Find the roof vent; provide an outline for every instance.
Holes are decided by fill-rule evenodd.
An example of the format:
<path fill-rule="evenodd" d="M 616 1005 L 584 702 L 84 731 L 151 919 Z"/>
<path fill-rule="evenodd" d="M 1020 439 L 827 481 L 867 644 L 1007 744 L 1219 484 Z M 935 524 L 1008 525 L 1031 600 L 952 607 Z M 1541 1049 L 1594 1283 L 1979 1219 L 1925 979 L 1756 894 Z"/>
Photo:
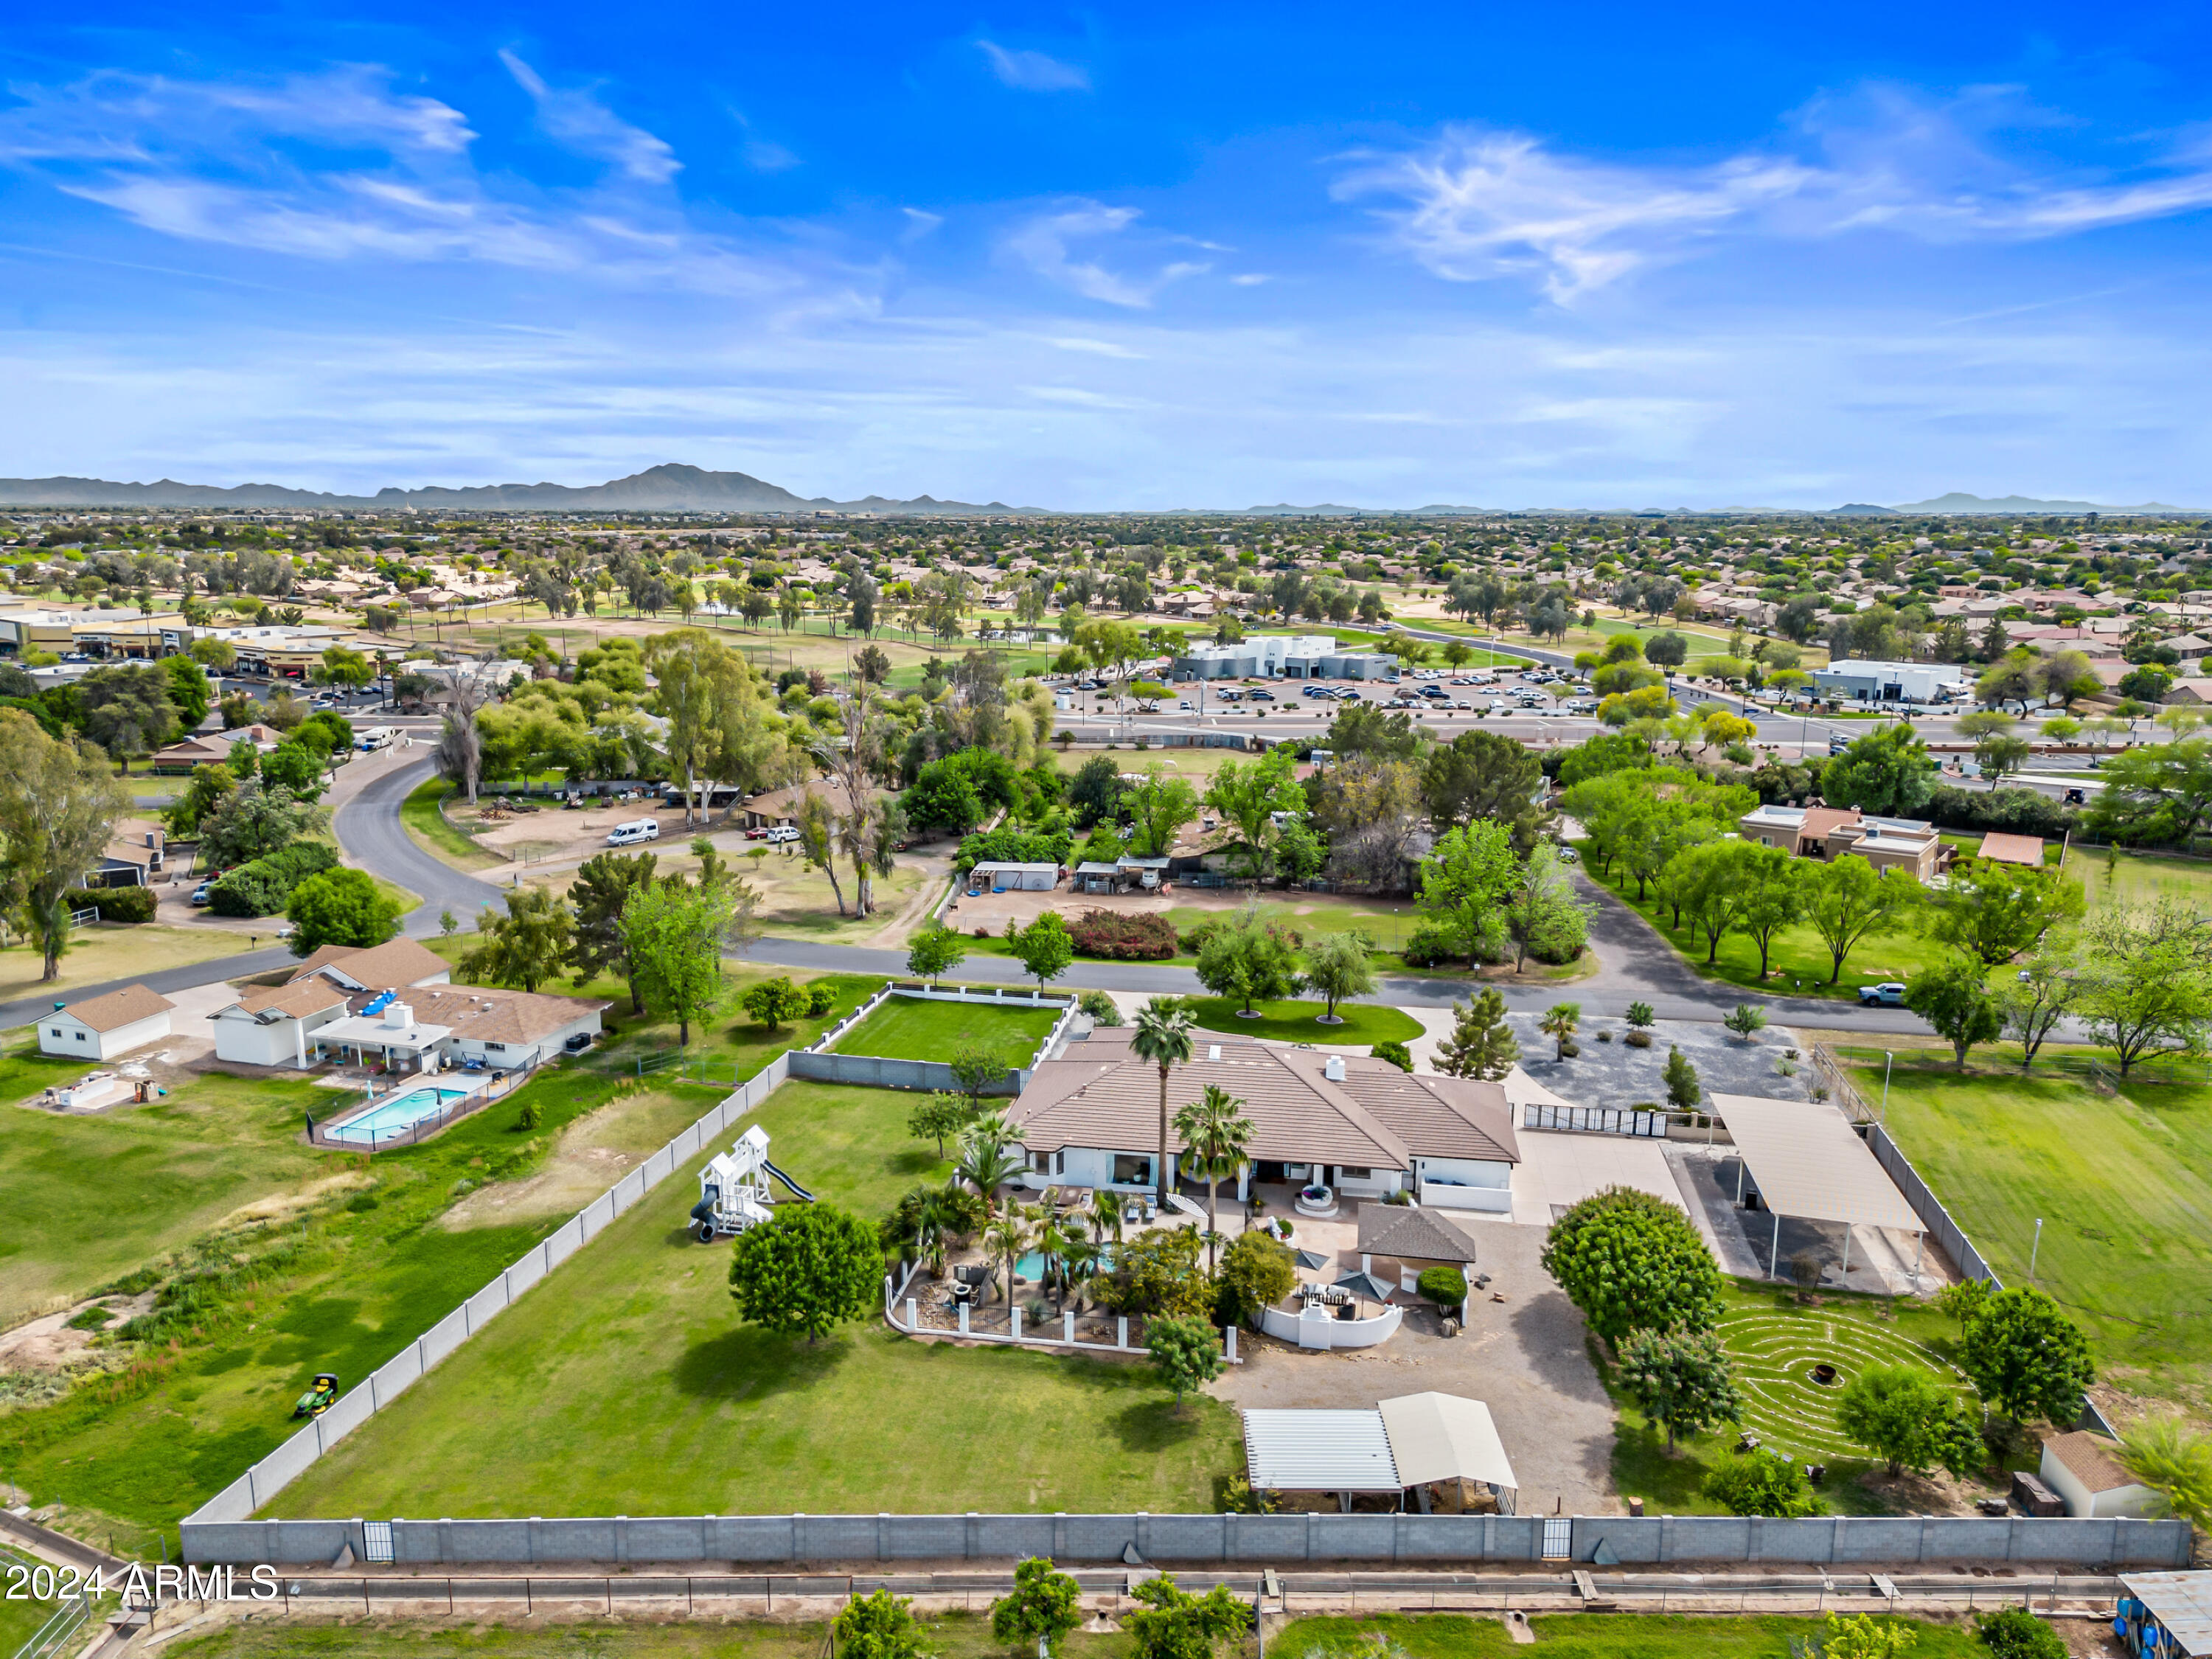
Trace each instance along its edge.
<path fill-rule="evenodd" d="M 1341 1082 L 1346 1079 L 1346 1070 L 1343 1055 L 1339 1054 L 1330 1054 L 1324 1064 L 1324 1076 L 1328 1081 Z"/>
<path fill-rule="evenodd" d="M 1209 1061 L 1220 1061 L 1222 1055 L 1222 1051 L 1219 1044 L 1209 1045 L 1206 1057 Z M 59 1008 L 62 1005 L 57 1003 L 56 1007 Z"/>

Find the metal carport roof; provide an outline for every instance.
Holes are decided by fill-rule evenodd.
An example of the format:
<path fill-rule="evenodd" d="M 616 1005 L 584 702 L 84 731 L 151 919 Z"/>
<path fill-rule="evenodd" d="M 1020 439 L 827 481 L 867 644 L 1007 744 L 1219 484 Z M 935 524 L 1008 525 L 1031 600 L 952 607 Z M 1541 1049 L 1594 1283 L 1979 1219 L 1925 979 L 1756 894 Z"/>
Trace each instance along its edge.
<path fill-rule="evenodd" d="M 1517 1480 L 1486 1403 L 1458 1396 L 1431 1391 L 1382 1401 L 1378 1408 L 1400 1478 L 1408 1486 L 1458 1479 L 1481 1481 L 1517 1490 Z"/>
<path fill-rule="evenodd" d="M 1381 1413 L 1372 1409 L 1247 1409 L 1243 1414 L 1249 1480 L 1255 1490 L 1364 1492 L 1399 1492 L 1402 1489 Z"/>
<path fill-rule="evenodd" d="M 1725 1124 L 1766 1208 L 1781 1216 L 1923 1233 L 1927 1228 L 1839 1109 L 1832 1104 L 1715 1093 L 1711 1097 L 1714 1112 Z"/>

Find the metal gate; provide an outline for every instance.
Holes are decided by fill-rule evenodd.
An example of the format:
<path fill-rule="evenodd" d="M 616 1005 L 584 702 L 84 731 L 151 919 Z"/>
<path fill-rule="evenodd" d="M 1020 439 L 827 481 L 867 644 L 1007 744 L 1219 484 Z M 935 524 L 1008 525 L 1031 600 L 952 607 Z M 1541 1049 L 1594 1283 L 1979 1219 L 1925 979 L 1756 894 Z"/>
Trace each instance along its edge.
<path fill-rule="evenodd" d="M 1629 1108 L 1591 1108 L 1527 1103 L 1523 1109 L 1523 1127 L 1549 1130 L 1607 1133 L 1644 1138 L 1665 1138 L 1668 1117 L 1662 1111 Z"/>
<path fill-rule="evenodd" d="M 388 1564 L 393 1561 L 392 1527 L 391 1522 L 365 1521 L 363 1524 L 364 1561 L 373 1564 Z"/>
<path fill-rule="evenodd" d="M 1566 1559 L 1571 1556 L 1572 1519 L 1569 1517 L 1545 1517 L 1543 1525 L 1542 1557 L 1547 1560 Z"/>

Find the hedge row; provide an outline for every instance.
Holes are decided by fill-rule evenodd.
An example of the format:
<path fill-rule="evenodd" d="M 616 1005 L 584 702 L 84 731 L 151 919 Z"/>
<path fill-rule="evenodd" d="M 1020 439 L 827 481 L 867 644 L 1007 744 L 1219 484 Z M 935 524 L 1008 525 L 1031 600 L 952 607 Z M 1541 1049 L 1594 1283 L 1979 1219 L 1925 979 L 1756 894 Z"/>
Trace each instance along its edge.
<path fill-rule="evenodd" d="M 320 842 L 297 842 L 276 852 L 232 870 L 215 884 L 210 894 L 211 908 L 216 914 L 238 917 L 260 917 L 283 911 L 294 889 L 308 878 L 334 866 L 338 862 L 334 848 Z"/>
<path fill-rule="evenodd" d="M 1091 908 L 1078 916 L 1069 930 L 1076 951 L 1085 956 L 1118 959 L 1170 959 L 1177 953 L 1177 933 L 1169 918 L 1158 913 L 1127 915 Z"/>
<path fill-rule="evenodd" d="M 101 921 L 145 923 L 155 920 L 158 900 L 155 892 L 149 887 L 134 885 L 126 887 L 67 890 L 63 901 L 72 913 L 89 908 L 96 910 Z"/>

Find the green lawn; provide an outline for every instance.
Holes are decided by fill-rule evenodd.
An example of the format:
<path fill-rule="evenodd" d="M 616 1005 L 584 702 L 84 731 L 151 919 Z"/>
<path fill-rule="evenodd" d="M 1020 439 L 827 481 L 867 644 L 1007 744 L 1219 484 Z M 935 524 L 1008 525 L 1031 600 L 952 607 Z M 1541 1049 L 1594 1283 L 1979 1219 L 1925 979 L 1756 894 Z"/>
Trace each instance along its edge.
<path fill-rule="evenodd" d="M 989 1348 L 966 1350 L 910 1342 L 866 1320 L 814 1346 L 739 1323 L 726 1290 L 729 1246 L 700 1247 L 684 1229 L 703 1152 L 519 1304 L 283 1494 L 271 1508 L 287 1516 L 939 1511 L 1210 1509 L 1218 1481 L 1239 1467 L 1235 1413 L 1204 1400 L 1179 1415 L 1148 1368 Z M 903 1092 L 789 1083 L 754 1116 L 771 1137 L 774 1159 L 822 1199 L 875 1218 L 915 1182 L 941 1178 L 947 1166 L 903 1127 L 915 1098 Z"/>
<path fill-rule="evenodd" d="M 453 866 L 473 873 L 507 862 L 497 855 L 484 849 L 445 817 L 440 805 L 454 787 L 443 779 L 434 775 L 410 793 L 401 807 L 400 819 L 419 845 Z"/>
<path fill-rule="evenodd" d="M 881 981 L 838 977 L 833 1012 L 770 1032 L 740 1022 L 695 1029 L 693 1051 L 716 1068 L 714 1089 L 684 1083 L 673 1072 L 636 1077 L 635 1058 L 670 1046 L 673 1030 L 649 1020 L 627 1024 L 618 1040 L 542 1073 L 520 1091 L 424 1144 L 368 1158 L 319 1152 L 292 1177 L 292 1201 L 210 1230 L 240 1201 L 155 1186 L 149 1204 L 143 1168 L 160 1171 L 159 1152 L 192 1145 L 148 1117 L 155 1152 L 125 1163 L 131 1182 L 111 1185 L 97 1155 L 33 1157 L 33 1176 L 82 1182 L 87 1197 L 50 1232 L 75 1248 L 135 1210 L 179 1212 L 175 1222 L 146 1223 L 139 1243 L 104 1252 L 115 1273 L 169 1249 L 155 1265 L 160 1277 L 196 1290 L 148 1340 L 102 1352 L 124 1368 L 52 1404 L 0 1416 L 0 1467 L 38 1503 L 64 1503 L 67 1523 L 144 1553 L 156 1547 L 152 1532 L 196 1507 L 289 1434 L 289 1407 L 316 1370 L 336 1370 L 350 1388 L 544 1235 L 613 1177 L 592 1170 L 575 1204 L 550 1207 L 526 1203 L 465 1226 L 441 1224 L 455 1202 L 490 1183 L 526 1182 L 545 1170 L 564 1131 L 575 1123 L 583 1145 L 641 1155 L 706 1111 L 733 1076 L 748 1075 L 787 1047 L 808 1042 Z M 114 1131 L 161 1108 L 108 1119 L 31 1120 L 74 1131 Z M 289 1135 L 297 1108 L 270 1101 L 256 1130 Z M 520 1128 L 521 1103 L 534 1097 L 544 1115 L 535 1133 Z M 177 1110 L 187 1113 L 210 1079 L 179 1095 Z M 282 1140 L 273 1157 L 305 1159 L 306 1149 Z M 254 1081 L 241 1090 L 319 1090 Z M 0 1247 L 21 1236 L 0 1229 Z"/>
<path fill-rule="evenodd" d="M 1388 1041 L 1410 1042 L 1423 1035 L 1424 1028 L 1412 1017 L 1395 1008 L 1370 1004 L 1340 1003 L 1337 1012 L 1343 1023 L 1329 1025 L 1320 1022 L 1328 1005 L 1321 1000 L 1261 1001 L 1252 1005 L 1260 1018 L 1242 1018 L 1240 1002 L 1228 998 L 1195 997 L 1186 1000 L 1199 1027 L 1280 1041 L 1366 1046 Z"/>
<path fill-rule="evenodd" d="M 23 1599 L 9 1599 L 4 1592 L 13 1585 L 11 1571 L 19 1565 L 33 1570 L 51 1564 L 0 1546 L 0 1654 L 15 1654 L 55 1611 L 58 1604 L 54 1601 L 31 1599 L 27 1583 L 23 1586 Z M 70 1644 L 65 1652 L 80 1650 L 89 1635 Z"/>
<path fill-rule="evenodd" d="M 1626 1613 L 1535 1615 L 1528 1620 L 1536 1646 L 1553 1659 L 1771 1659 L 1788 1654 L 1791 1637 L 1820 1637 L 1827 1627 L 1819 1619 L 1766 1615 L 1733 1618 Z M 1506 1656 L 1518 1649 L 1505 1625 L 1494 1618 L 1417 1613 L 1358 1617 L 1298 1619 L 1269 1639 L 1269 1650 L 1285 1659 L 1338 1659 L 1352 1654 L 1387 1653 L 1394 1644 L 1412 1659 L 1462 1659 L 1466 1656 Z M 1969 1629 L 1904 1618 L 1880 1621 L 1905 1626 L 1917 1636 L 1909 1650 L 1913 1659 L 1965 1659 L 1990 1653 Z"/>
<path fill-rule="evenodd" d="M 326 1108 L 333 1096 L 295 1079 L 246 1079 L 210 1074 L 147 1106 L 94 1116 L 66 1116 L 11 1103 L 86 1072 L 83 1063 L 43 1058 L 28 1041 L 10 1046 L 0 1066 L 0 1093 L 6 1131 L 0 1139 L 0 1328 L 64 1298 L 73 1299 L 190 1239 L 240 1206 L 291 1188 L 337 1162 L 295 1141 L 305 1109 Z"/>
<path fill-rule="evenodd" d="M 1688 927 L 1672 927 L 1670 912 L 1654 897 L 1638 902 L 1635 880 L 1618 864 L 1603 874 L 1588 856 L 1588 842 L 1583 842 L 1583 871 L 1651 923 L 1701 975 L 1768 993 L 1855 999 L 1857 987 L 1904 979 L 1942 960 L 1948 954 L 1944 947 L 1914 932 L 1878 934 L 1863 939 L 1846 959 L 1839 979 L 1831 986 L 1832 963 L 1827 948 L 1810 926 L 1793 925 L 1777 935 L 1770 956 L 1769 977 L 1762 983 L 1758 978 L 1759 957 L 1756 944 L 1746 935 L 1734 932 L 1722 938 L 1716 964 L 1707 962 L 1708 947 L 1702 935 Z"/>
<path fill-rule="evenodd" d="M 2007 1284 L 2026 1284 L 2031 1249 L 2035 1250 L 2036 1283 L 2056 1297 L 2092 1339 L 2101 1375 L 2131 1392 L 2160 1395 L 2203 1413 L 2202 1381 L 2212 1355 L 2212 1085 L 2132 1079 L 2113 1097 L 2097 1093 L 2079 1074 L 2051 1075 L 2054 1061 L 2039 1062 L 2035 1076 L 1997 1068 L 1996 1052 L 1985 1051 L 1986 1069 L 1960 1077 L 1929 1054 L 1899 1052 L 1889 1081 L 1887 1128 L 1950 1212 Z M 1869 1103 L 1882 1095 L 1881 1055 L 1865 1048 L 1844 1051 L 1861 1061 L 1856 1084 Z"/>
<path fill-rule="evenodd" d="M 2069 854 L 2066 869 L 2081 884 L 2092 914 L 2115 904 L 2144 905 L 2172 899 L 2203 914 L 2212 908 L 2212 860 L 2169 854 L 2076 846 Z"/>
<path fill-rule="evenodd" d="M 1003 1008 L 985 1005 L 893 996 L 836 1042 L 836 1052 L 880 1058 L 944 1061 L 962 1046 L 978 1042 L 1009 1058 L 1009 1064 L 1027 1064 L 1062 1012 L 1058 1007 Z"/>

